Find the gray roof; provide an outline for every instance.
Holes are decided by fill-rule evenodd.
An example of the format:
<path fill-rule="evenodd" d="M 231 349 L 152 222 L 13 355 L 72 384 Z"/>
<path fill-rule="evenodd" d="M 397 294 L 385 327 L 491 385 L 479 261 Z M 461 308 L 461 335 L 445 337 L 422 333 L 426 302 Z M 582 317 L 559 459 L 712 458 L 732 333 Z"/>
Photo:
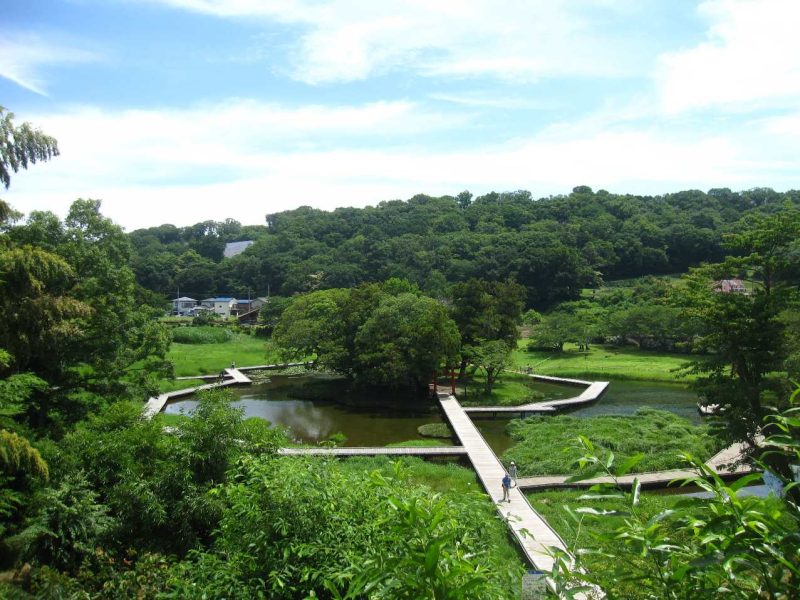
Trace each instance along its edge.
<path fill-rule="evenodd" d="M 253 244 L 253 240 L 243 241 L 231 242 L 227 243 L 224 250 L 224 257 L 229 258 L 237 255 L 242 253 L 246 248 Z"/>
<path fill-rule="evenodd" d="M 187 297 L 181 297 L 174 300 L 172 301 L 175 302 L 189 302 L 189 301 L 193 302 L 197 302 L 195 299 Z"/>

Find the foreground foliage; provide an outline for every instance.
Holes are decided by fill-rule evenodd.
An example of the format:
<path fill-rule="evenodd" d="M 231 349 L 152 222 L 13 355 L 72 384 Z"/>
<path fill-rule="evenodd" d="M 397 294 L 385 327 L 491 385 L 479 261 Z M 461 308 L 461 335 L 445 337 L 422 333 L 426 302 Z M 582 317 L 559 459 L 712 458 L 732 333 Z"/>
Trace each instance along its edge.
<path fill-rule="evenodd" d="M 226 391 L 203 395 L 192 417 L 171 421 L 169 434 L 163 430 L 161 415 L 150 421 L 141 417 L 141 404 L 118 403 L 81 424 L 57 445 L 42 445 L 53 476 L 52 484 L 41 485 L 2 545 L 9 558 L 33 564 L 29 579 L 14 587 L 0 583 L 2 597 L 113 598 L 312 598 L 514 598 L 522 568 L 491 503 L 476 488 L 473 473 L 460 467 L 431 465 L 414 459 L 393 465 L 384 458 L 348 462 L 276 456 L 274 449 L 287 441 L 281 432 L 256 419 L 243 420 L 241 411 L 232 409 Z"/>
<path fill-rule="evenodd" d="M 799 483 L 783 480 L 785 499 L 741 497 L 736 493 L 748 484 L 761 479 L 759 474 L 747 475 L 729 486 L 700 461 L 685 452 L 683 458 L 698 474 L 682 482 L 705 490 L 712 498 L 705 502 L 679 502 L 669 509 L 654 513 L 643 509 L 638 482 L 628 494 L 612 484 L 595 485 L 581 499 L 590 506 L 567 511 L 578 528 L 587 519 L 603 520 L 606 524 L 587 538 L 576 540 L 574 549 L 577 563 L 572 565 L 562 558 L 554 569 L 554 576 L 564 590 L 577 580 L 594 582 L 608 592 L 610 598 L 760 598 L 780 600 L 794 598 L 800 585 L 800 508 L 791 498 Z M 769 417 L 765 425 L 767 452 L 777 454 L 796 465 L 800 460 L 798 408 Z M 583 438 L 585 453 L 580 463 L 589 469 L 577 479 L 595 473 L 598 466 L 612 477 L 621 477 L 643 456 L 617 463 L 613 454 L 601 459 L 590 441 Z M 614 501 L 614 506 L 599 507 L 594 500 Z M 575 568 L 588 567 L 588 573 L 579 573 Z"/>

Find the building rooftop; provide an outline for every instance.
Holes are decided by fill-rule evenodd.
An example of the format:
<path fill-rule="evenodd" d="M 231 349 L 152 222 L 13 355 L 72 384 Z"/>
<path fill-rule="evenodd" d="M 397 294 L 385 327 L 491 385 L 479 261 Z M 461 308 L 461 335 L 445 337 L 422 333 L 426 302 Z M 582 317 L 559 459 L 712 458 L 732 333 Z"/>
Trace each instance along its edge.
<path fill-rule="evenodd" d="M 225 258 L 230 258 L 237 255 L 242 253 L 248 247 L 254 243 L 252 240 L 247 240 L 245 241 L 230 242 L 225 245 L 223 254 Z"/>

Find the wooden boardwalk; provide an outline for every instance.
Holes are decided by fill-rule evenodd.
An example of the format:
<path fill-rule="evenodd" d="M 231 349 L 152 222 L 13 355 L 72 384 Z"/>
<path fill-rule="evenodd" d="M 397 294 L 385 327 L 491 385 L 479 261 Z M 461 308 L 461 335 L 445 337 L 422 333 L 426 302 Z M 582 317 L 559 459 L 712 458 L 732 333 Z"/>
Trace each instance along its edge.
<path fill-rule="evenodd" d="M 596 402 L 607 390 L 609 382 L 598 381 L 594 382 L 546 376 L 530 375 L 534 380 L 577 386 L 586 386 L 585 390 L 577 396 L 565 399 L 537 402 L 515 406 L 503 406 L 463 407 L 466 412 L 477 417 L 507 417 L 516 413 L 522 416 L 533 414 L 552 413 L 565 409 L 578 407 Z"/>
<path fill-rule="evenodd" d="M 718 474 L 722 479 L 733 479 L 756 471 L 752 466 L 740 463 L 746 449 L 744 444 L 735 444 L 724 449 L 709 459 L 706 464 Z M 697 471 L 690 469 L 676 469 L 654 472 L 649 472 L 626 475 L 617 479 L 617 483 L 623 487 L 632 487 L 636 478 L 644 488 L 665 487 L 672 481 L 685 479 L 697 475 Z M 537 489 L 577 487 L 588 487 L 601 483 L 615 483 L 610 476 L 603 476 L 576 482 L 567 482 L 569 475 L 555 475 L 551 476 L 521 477 L 517 479 L 517 488 L 530 490 Z"/>
<path fill-rule="evenodd" d="M 440 447 L 331 447 L 295 448 L 279 448 L 278 454 L 286 456 L 335 456 L 339 457 L 360 456 L 467 456 L 467 450 L 461 446 L 442 446 Z"/>
<path fill-rule="evenodd" d="M 251 380 L 237 369 L 232 368 L 224 369 L 225 374 L 225 378 L 221 383 L 216 376 L 217 381 L 215 382 L 165 393 L 155 397 L 151 397 L 147 402 L 143 413 L 145 417 L 149 419 L 163 410 L 166 403 L 173 399 L 180 397 L 188 396 L 200 391 L 229 386 L 233 385 L 250 384 Z"/>
<path fill-rule="evenodd" d="M 309 367 L 314 364 L 312 360 L 308 362 L 299 362 L 283 363 L 264 365 L 260 365 L 234 368 L 235 371 L 246 372 L 258 370 L 277 370 L 295 367 Z M 218 380 L 219 375 L 197 375 L 193 376 L 183 376 L 174 378 L 177 380 Z M 230 369 L 225 369 L 226 371 Z"/>
<path fill-rule="evenodd" d="M 441 406 L 459 440 L 467 451 L 470 460 L 482 484 L 496 505 L 498 511 L 507 523 L 529 561 L 538 570 L 548 572 L 552 570 L 554 561 L 549 552 L 549 548 L 556 548 L 566 552 L 566 545 L 558 535 L 530 505 L 518 487 L 510 489 L 510 503 L 500 502 L 502 495 L 501 481 L 506 472 L 502 464 L 485 441 L 467 414 L 454 397 L 446 393 L 439 393 L 438 398 Z"/>

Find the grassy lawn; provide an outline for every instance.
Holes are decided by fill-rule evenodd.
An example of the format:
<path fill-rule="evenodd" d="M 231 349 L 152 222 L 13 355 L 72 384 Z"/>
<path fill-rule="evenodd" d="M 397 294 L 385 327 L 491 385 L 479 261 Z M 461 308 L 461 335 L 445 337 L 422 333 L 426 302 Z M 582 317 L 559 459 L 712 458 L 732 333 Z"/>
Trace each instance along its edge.
<path fill-rule="evenodd" d="M 176 378 L 197 375 L 217 375 L 222 369 L 230 367 L 232 362 L 239 366 L 250 366 L 280 362 L 276 353 L 266 339 L 242 334 L 234 334 L 224 342 L 208 344 L 196 344 L 172 343 L 167 357 L 173 364 Z M 197 379 L 179 381 L 165 379 L 160 381 L 159 388 L 161 393 L 198 386 L 210 382 Z"/>
<path fill-rule="evenodd" d="M 710 435 L 706 426 L 694 426 L 686 419 L 667 412 L 645 408 L 630 416 L 604 416 L 581 418 L 564 415 L 535 417 L 510 421 L 507 431 L 517 443 L 503 454 L 505 464 L 513 460 L 517 463 L 520 475 L 528 476 L 576 473 L 578 469 L 574 462 L 584 454 L 576 445 L 578 434 L 587 437 L 594 445 L 597 454 L 603 458 L 611 451 L 615 454 L 617 464 L 638 453 L 646 455 L 634 468 L 636 473 L 684 467 L 678 455 L 683 450 L 702 460 L 706 460 L 722 447 L 722 443 Z"/>
<path fill-rule="evenodd" d="M 513 406 L 538 401 L 543 398 L 543 394 L 533 389 L 534 383 L 528 376 L 508 371 L 501 374 L 499 380 L 495 383 L 491 394 L 485 394 L 485 375 L 479 372 L 471 380 L 466 383 L 467 389 L 466 396 L 464 392 L 464 382 L 458 382 L 456 389 L 459 399 L 464 406 Z"/>
<path fill-rule="evenodd" d="M 592 379 L 601 379 L 606 378 L 657 381 L 690 381 L 692 377 L 679 377 L 678 371 L 690 360 L 689 356 L 682 354 L 674 354 L 645 351 L 630 347 L 594 346 L 587 352 L 579 352 L 575 345 L 566 344 L 564 352 L 527 351 L 528 339 L 521 339 L 512 357 L 513 368 L 522 369 L 530 366 L 535 374 Z"/>
<path fill-rule="evenodd" d="M 232 361 L 239 366 L 249 366 L 279 362 L 275 351 L 268 346 L 268 341 L 264 339 L 242 334 L 234 334 L 229 341 L 212 344 L 189 344 L 173 343 L 168 354 L 168 359 L 173 362 L 176 376 L 183 376 L 217 374 L 223 369 L 231 366 Z"/>

